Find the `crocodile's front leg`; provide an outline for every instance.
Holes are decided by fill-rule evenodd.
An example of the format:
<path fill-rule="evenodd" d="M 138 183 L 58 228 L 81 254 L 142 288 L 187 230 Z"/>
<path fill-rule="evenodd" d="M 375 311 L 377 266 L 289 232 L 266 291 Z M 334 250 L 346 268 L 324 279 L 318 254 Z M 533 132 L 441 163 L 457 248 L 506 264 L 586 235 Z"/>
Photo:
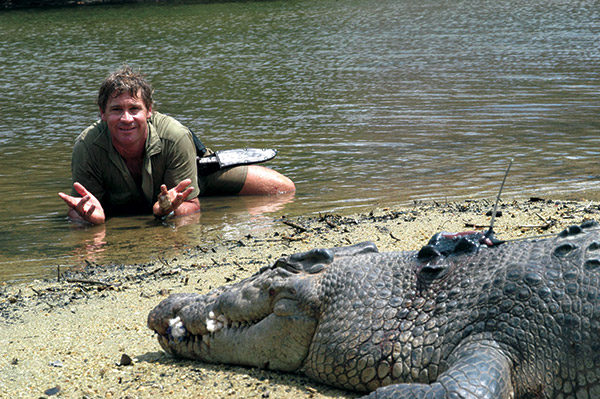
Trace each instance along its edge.
<path fill-rule="evenodd" d="M 429 399 L 512 399 L 515 395 L 511 377 L 511 363 L 494 341 L 477 341 L 461 346 L 456 350 L 450 368 L 439 376 L 438 380 L 431 384 L 396 384 L 380 388 L 362 399 Z"/>

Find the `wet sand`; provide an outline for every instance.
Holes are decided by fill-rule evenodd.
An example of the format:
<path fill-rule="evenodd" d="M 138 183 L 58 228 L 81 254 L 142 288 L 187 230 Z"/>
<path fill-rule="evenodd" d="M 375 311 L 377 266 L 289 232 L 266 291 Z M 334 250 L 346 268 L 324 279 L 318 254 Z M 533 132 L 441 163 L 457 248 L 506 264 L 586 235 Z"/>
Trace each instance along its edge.
<path fill-rule="evenodd" d="M 317 217 L 280 218 L 272 229 L 230 241 L 191 243 L 177 258 L 136 265 L 85 265 L 84 270 L 63 272 L 60 278 L 0 286 L 0 397 L 15 398 L 64 397 L 73 398 L 241 398 L 354 398 L 360 395 L 319 384 L 301 376 L 227 365 L 213 365 L 173 358 L 163 352 L 146 324 L 147 313 L 171 292 L 206 292 L 215 287 L 248 277 L 261 267 L 273 263 L 278 257 L 314 248 L 348 245 L 367 240 L 375 242 L 380 251 L 418 249 L 436 232 L 482 229 L 489 224 L 492 201 L 480 200 L 451 203 L 425 203 L 407 207 L 376 209 L 368 213 L 349 215 L 321 215 Z M 500 238 L 518 238 L 557 233 L 566 227 L 590 219 L 599 219 L 600 203 L 588 201 L 558 201 L 543 199 L 503 201 L 494 229 Z"/>

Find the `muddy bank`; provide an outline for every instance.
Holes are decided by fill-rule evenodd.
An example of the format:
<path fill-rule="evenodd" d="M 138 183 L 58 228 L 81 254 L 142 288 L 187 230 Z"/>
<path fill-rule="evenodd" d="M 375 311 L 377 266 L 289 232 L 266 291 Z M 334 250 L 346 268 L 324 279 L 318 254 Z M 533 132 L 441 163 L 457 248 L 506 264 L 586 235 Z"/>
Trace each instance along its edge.
<path fill-rule="evenodd" d="M 232 397 L 265 398 L 354 398 L 358 395 L 318 384 L 300 376 L 232 366 L 211 365 L 172 358 L 163 353 L 146 323 L 147 313 L 162 299 L 174 292 L 205 292 L 217 286 L 245 278 L 282 256 L 316 247 L 328 247 L 353 244 L 367 240 L 375 242 L 381 251 L 418 249 L 437 231 L 462 231 L 489 225 L 492 202 L 483 200 L 454 203 L 429 203 L 400 208 L 377 209 L 368 213 L 352 215 L 324 215 L 291 219 L 281 218 L 271 230 L 229 241 L 193 243 L 176 258 L 136 265 L 82 265 L 82 271 L 62 271 L 60 278 L 21 284 L 0 286 L 0 392 L 7 397 L 142 398 L 160 397 L 179 398 L 221 398 Z M 584 201 L 558 201 L 534 199 L 529 201 L 509 201 L 501 205 L 495 228 L 500 238 L 516 238 L 556 233 L 568 226 L 589 219 L 600 219 L 600 203 Z"/>

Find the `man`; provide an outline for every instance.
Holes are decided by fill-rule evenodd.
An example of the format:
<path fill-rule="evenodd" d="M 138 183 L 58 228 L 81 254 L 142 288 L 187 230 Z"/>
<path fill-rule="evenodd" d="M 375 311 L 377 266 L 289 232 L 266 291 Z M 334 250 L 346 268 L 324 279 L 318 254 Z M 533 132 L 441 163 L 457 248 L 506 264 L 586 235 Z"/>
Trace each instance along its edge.
<path fill-rule="evenodd" d="M 72 220 L 100 224 L 104 223 L 107 216 L 118 214 L 152 213 L 158 218 L 187 215 L 201 210 L 198 195 L 212 195 L 240 194 L 265 195 L 296 191 L 294 183 L 288 178 L 273 170 L 257 165 L 239 166 L 217 171 L 206 176 L 197 176 L 197 152 L 192 132 L 173 118 L 153 111 L 152 88 L 142 75 L 134 71 L 128 66 L 124 66 L 105 79 L 99 91 L 98 102 L 101 119 L 82 132 L 77 139 L 73 149 L 72 162 L 73 189 L 71 195 L 57 193 L 70 207 L 68 214 Z"/>

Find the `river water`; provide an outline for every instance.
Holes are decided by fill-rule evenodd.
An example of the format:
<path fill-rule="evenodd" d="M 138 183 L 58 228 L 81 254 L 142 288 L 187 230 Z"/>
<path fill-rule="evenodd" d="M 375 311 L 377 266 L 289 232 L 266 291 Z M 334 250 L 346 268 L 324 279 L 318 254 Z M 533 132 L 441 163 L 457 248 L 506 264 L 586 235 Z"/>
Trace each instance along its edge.
<path fill-rule="evenodd" d="M 515 159 L 506 187 L 505 197 L 543 196 L 600 199 L 598 156 L 600 152 L 600 4 L 596 1 L 543 0 L 460 0 L 456 1 L 424 0 L 291 0 L 212 4 L 165 4 L 106 6 L 0 12 L 0 191 L 0 282 L 52 275 L 58 268 L 94 262 L 145 262 L 203 242 L 208 235 L 231 239 L 273 225 L 281 215 L 297 216 L 329 212 L 343 213 L 416 201 L 494 197 L 509 158 Z M 184 226 L 157 223 L 150 217 L 111 218 L 105 226 L 81 228 L 66 222 L 66 207 L 55 193 L 70 189 L 70 155 L 75 136 L 98 117 L 95 98 L 101 79 L 124 62 L 142 70 L 154 84 L 158 110 L 178 118 L 199 134 L 210 148 L 273 147 L 280 153 L 269 165 L 296 181 L 296 195 L 270 198 L 203 198 L 203 214 Z"/>

